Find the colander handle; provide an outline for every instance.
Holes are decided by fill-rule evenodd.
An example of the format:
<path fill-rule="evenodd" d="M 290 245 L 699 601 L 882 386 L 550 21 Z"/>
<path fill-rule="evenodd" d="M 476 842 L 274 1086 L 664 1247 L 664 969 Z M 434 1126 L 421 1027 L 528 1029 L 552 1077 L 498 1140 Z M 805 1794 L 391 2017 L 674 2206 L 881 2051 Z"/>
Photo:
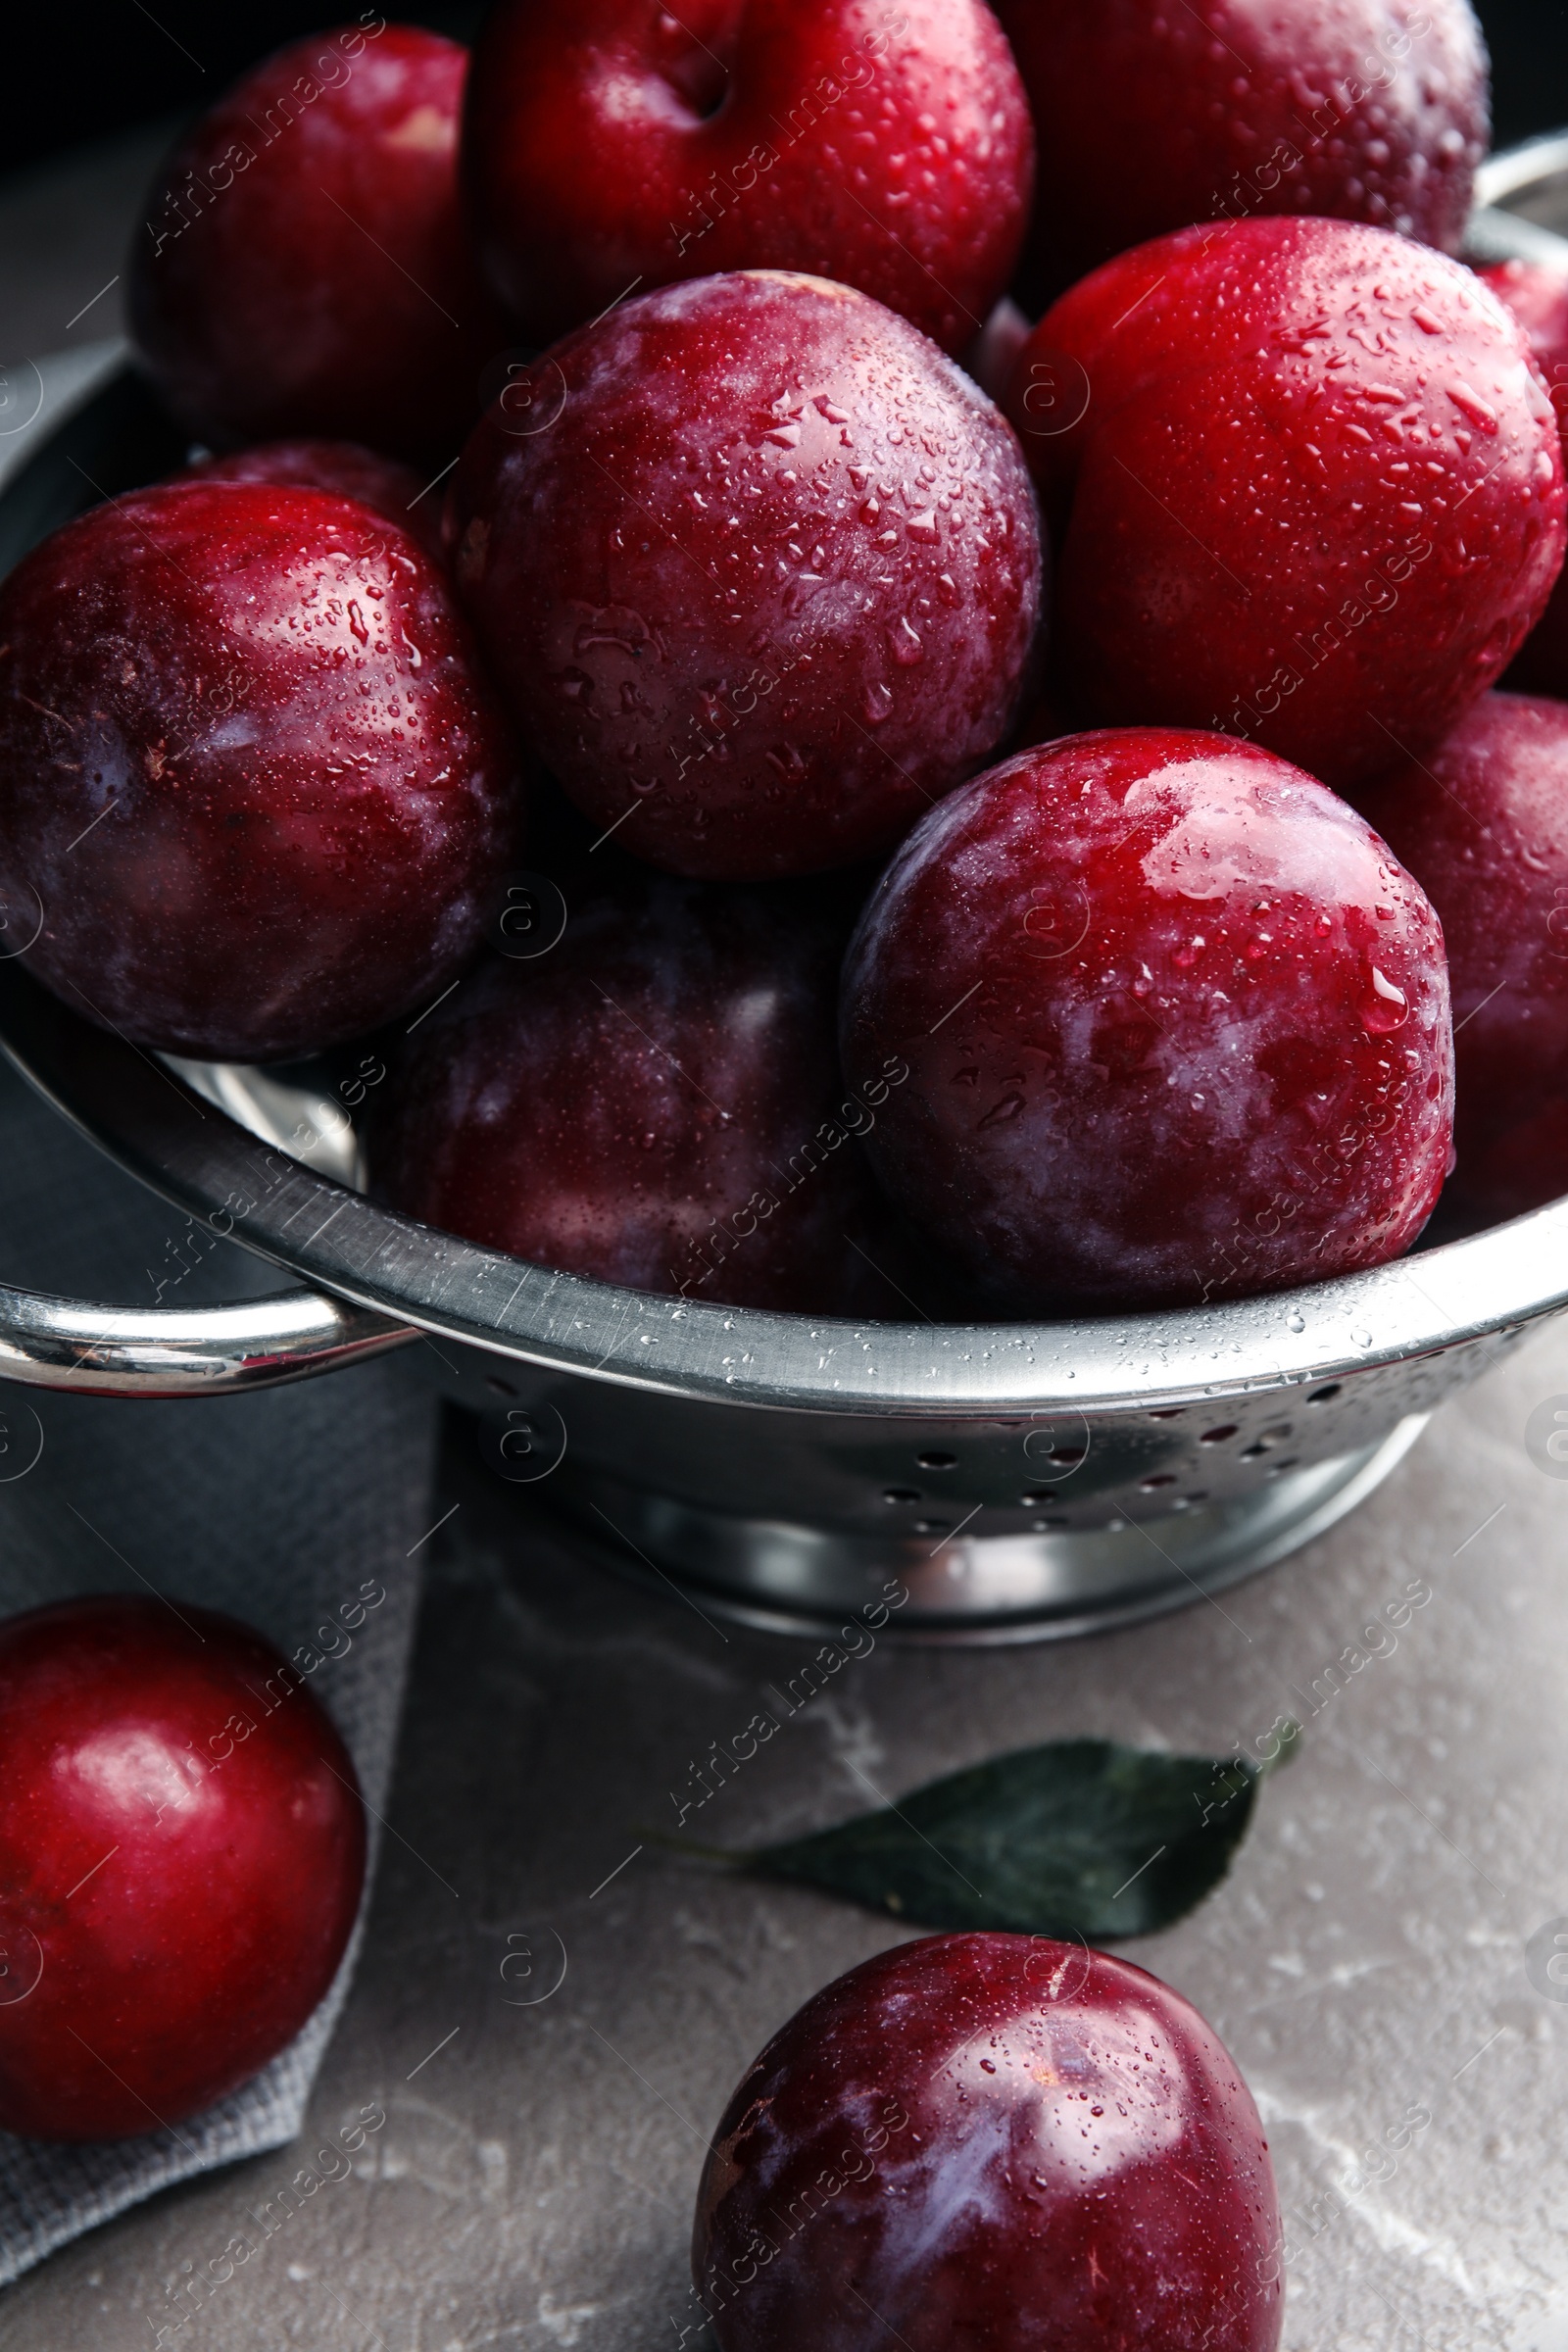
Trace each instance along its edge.
<path fill-rule="evenodd" d="M 407 1344 L 420 1337 L 418 1331 L 357 1304 L 301 1288 L 243 1301 L 187 1309 L 99 1305 L 0 1286 L 0 1380 L 83 1395 L 142 1397 L 203 1396 L 275 1386 L 330 1371 Z"/>

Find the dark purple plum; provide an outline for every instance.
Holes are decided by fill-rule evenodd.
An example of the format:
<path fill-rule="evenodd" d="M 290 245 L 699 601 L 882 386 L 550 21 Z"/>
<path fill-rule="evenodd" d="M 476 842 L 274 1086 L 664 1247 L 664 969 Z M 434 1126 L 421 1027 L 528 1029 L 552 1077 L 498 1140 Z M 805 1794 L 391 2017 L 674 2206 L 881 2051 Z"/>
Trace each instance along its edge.
<path fill-rule="evenodd" d="M 444 576 L 410 534 L 359 501 L 301 488 L 211 478 L 165 483 L 99 506 L 38 546 L 0 586 L 0 897 L 21 922 L 35 908 L 41 927 L 26 965 L 77 1010 L 139 1044 L 198 1057 L 265 1062 L 322 1051 L 410 1008 L 447 987 L 478 949 L 505 871 L 518 859 L 523 810 L 514 745 Z"/>
<path fill-rule="evenodd" d="M 1284 2301 L 1281 2234 L 1272 2170 L 1257 2113 L 1237 2066 L 1206 2022 L 1178 1993 L 1132 1964 L 1074 1944 L 1002 1934 L 957 1934 L 906 1943 L 853 1970 L 810 1999 L 758 2056 L 720 2118 L 699 2191 L 693 2244 L 693 2279 L 726 2352 L 1275 2352 Z"/>
<path fill-rule="evenodd" d="M 373 1189 L 399 1210 L 493 1250 L 608 1282 L 703 1300 L 821 1312 L 900 1309 L 877 1285 L 874 1197 L 857 1137 L 870 1130 L 907 1065 L 854 1067 L 841 1085 L 834 1035 L 835 979 L 846 924 L 834 911 L 813 912 L 798 890 L 728 890 L 652 877 L 594 897 L 572 914 L 559 946 L 531 960 L 495 960 L 416 1028 L 368 1145 Z"/>
<path fill-rule="evenodd" d="M 1432 1212 L 1449 1164 L 1453 1091 L 1446 968 L 1439 920 L 1421 890 L 1360 815 L 1312 778 L 1258 748 L 1213 734 L 1140 727 L 1076 735 L 1027 751 L 952 793 L 914 830 L 870 897 L 846 963 L 842 1036 L 849 1067 L 904 1056 L 913 1075 L 891 1099 L 866 1147 L 887 1193 L 1005 1310 L 1134 1309 L 1272 1291 L 1377 1264 L 1409 1247 Z"/>

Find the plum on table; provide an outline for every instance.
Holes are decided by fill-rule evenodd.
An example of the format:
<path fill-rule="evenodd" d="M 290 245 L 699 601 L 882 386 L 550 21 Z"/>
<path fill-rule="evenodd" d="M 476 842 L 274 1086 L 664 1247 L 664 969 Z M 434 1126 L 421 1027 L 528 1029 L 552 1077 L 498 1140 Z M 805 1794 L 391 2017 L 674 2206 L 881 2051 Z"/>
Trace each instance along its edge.
<path fill-rule="evenodd" d="M 331 1985 L 358 1911 L 365 1873 L 366 1824 L 353 1761 L 302 1674 L 247 1626 L 185 1602 L 111 1594 L 34 1609 L 0 1626 L 0 2129 L 54 2140 L 116 2139 L 177 2124 L 244 2082 L 293 2039 Z"/>
<path fill-rule="evenodd" d="M 1004 1934 L 954 1934 L 905 1943 L 852 1970 L 809 1999 L 756 2059 L 724 2109 L 700 2184 L 693 2237 L 693 2278 L 723 2352 L 882 2352 L 893 2342 L 922 2352 L 1275 2352 L 1284 2304 L 1281 2228 L 1268 2149 L 1251 2096 L 1217 2034 L 1183 1997 L 1135 1965 L 1077 1944 Z"/>

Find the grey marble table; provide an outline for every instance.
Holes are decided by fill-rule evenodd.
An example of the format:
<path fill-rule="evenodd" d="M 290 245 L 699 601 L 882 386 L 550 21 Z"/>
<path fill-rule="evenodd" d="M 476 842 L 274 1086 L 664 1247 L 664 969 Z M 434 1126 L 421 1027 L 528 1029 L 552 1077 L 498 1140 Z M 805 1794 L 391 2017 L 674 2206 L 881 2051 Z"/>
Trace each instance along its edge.
<path fill-rule="evenodd" d="M 640 1838 L 711 1740 L 731 1735 L 806 1653 L 609 1581 L 524 1518 L 454 1416 L 433 1518 L 458 1505 L 433 1544 L 419 1651 L 367 1952 L 301 2146 L 172 2192 L 56 2256 L 0 2299 L 0 2352 L 142 2352 L 159 2341 L 223 2352 L 290 2342 L 399 2352 L 658 2352 L 689 2323 L 684 2245 L 704 2142 L 736 2077 L 769 2032 L 825 1980 L 899 1937 L 889 1924 L 807 1893 L 711 1876 L 658 1856 Z M 1085 1732 L 1224 1753 L 1290 1712 L 1306 1724 L 1299 1759 L 1268 1785 L 1232 1878 L 1193 1920 L 1132 1952 L 1194 1998 L 1235 2050 L 1270 2126 L 1289 2229 L 1289 2352 L 1564 2352 L 1568 2345 L 1567 1990 L 1544 1973 L 1555 1922 L 1568 1934 L 1568 1470 L 1525 1444 L 1532 1413 L 1568 1393 L 1568 1328 L 1557 1327 L 1447 1407 L 1369 1507 L 1279 1569 L 1174 1619 L 1074 1648 L 943 1654 L 876 1648 L 802 1711 L 708 1809 L 704 1834 L 739 1845 L 819 1825 L 1004 1746 Z M 45 408 L 109 361 L 118 287 L 68 324 L 115 269 L 149 151 L 132 140 L 0 193 L 0 357 L 41 356 Z M 373 2100 L 388 2116 L 348 2176 L 300 2200 L 283 2194 L 314 2146 Z M 1414 1585 L 1430 1593 L 1389 1646 L 1362 1632 Z M 239 2237 L 259 2250 L 202 2298 L 186 2283 Z"/>
<path fill-rule="evenodd" d="M 898 1937 L 888 1924 L 806 1892 L 715 1877 L 655 1855 L 639 1832 L 669 1819 L 690 1765 L 800 1670 L 806 1652 L 612 1583 L 536 1530 L 454 1419 L 436 1512 L 458 1503 L 435 1551 L 380 1885 L 359 1978 L 318 2084 L 307 2142 L 170 2195 L 60 2254 L 0 2300 L 0 2352 L 137 2352 L 157 2338 L 228 2352 L 283 2340 L 409 2352 L 656 2351 L 687 2323 L 684 2248 L 705 2137 L 754 2048 L 819 1984 Z M 1330 1538 L 1211 1605 L 1091 1645 L 984 1654 L 873 1651 L 801 1712 L 707 1810 L 702 1834 L 737 1845 L 820 1824 L 1006 1744 L 1088 1732 L 1223 1752 L 1292 1712 L 1306 1724 L 1299 1759 L 1269 1784 L 1232 1877 L 1197 1916 L 1133 1953 L 1195 1999 L 1236 2051 L 1269 2123 L 1289 2227 L 1290 2352 L 1555 2351 L 1568 2343 L 1568 2243 L 1557 2220 L 1568 2178 L 1560 2122 L 1568 2079 L 1568 2011 L 1526 1946 L 1568 1910 L 1565 1488 L 1526 1453 L 1525 1424 L 1544 1399 L 1568 1393 L 1568 1331 L 1554 1330 L 1448 1409 L 1370 1506 Z M 373 2100 L 390 2119 L 350 2175 L 291 2210 L 276 2201 L 314 2146 Z M 180 2285 L 239 2235 L 260 2250 L 192 2312 Z M 1413 1587 L 1430 1593 L 1390 1646 L 1362 1630 Z"/>

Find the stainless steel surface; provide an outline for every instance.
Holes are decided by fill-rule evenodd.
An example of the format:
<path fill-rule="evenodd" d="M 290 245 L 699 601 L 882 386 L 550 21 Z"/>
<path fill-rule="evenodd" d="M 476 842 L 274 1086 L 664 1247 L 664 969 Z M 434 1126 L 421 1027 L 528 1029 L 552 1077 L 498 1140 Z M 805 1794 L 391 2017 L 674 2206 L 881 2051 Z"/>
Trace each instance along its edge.
<path fill-rule="evenodd" d="M 1363 1494 L 1395 1437 L 1568 1301 L 1568 1202 L 1373 1272 L 1277 1297 L 1184 1312 L 1041 1325 L 873 1324 L 758 1313 L 621 1291 L 501 1257 L 385 1211 L 355 1192 L 353 1139 L 341 1108 L 277 1073 L 161 1064 L 76 1015 L 32 983 L 16 956 L 0 964 L 0 1046 L 49 1099 L 135 1176 L 321 1292 L 295 1348 L 251 1350 L 251 1331 L 171 1329 L 164 1350 L 155 1320 L 23 1304 L 8 1334 L 14 1378 L 59 1379 L 70 1345 L 98 1337 L 118 1394 L 187 1394 L 232 1379 L 290 1378 L 418 1330 L 482 1354 L 491 1388 L 563 1432 L 559 1504 L 660 1574 L 689 1575 L 756 1621 L 817 1622 L 908 1569 L 916 1579 L 901 1629 L 1007 1638 L 1106 1624 L 1175 1603 L 1304 1540 L 1330 1496 Z M 128 377 L 98 392 L 72 416 L 0 498 L 0 561 L 84 501 L 83 471 L 101 484 L 145 477 L 160 424 Z M 1499 158 L 1483 192 L 1492 204 L 1568 185 L 1568 140 L 1540 142 L 1527 172 Z"/>
<path fill-rule="evenodd" d="M 605 1567 L 654 1591 L 670 1583 L 656 1561 L 679 1563 L 682 1589 L 708 1610 L 763 1632 L 835 1638 L 858 1613 L 875 1625 L 890 1602 L 910 1614 L 889 1620 L 888 1637 L 903 1645 L 992 1647 L 1074 1636 L 1160 1615 L 1228 1589 L 1324 1533 L 1367 1497 L 1415 1445 L 1429 1418 L 1422 1413 L 1403 1420 L 1381 1444 L 1286 1476 L 1255 1494 L 1137 1522 L 1113 1520 L 1100 1531 L 1043 1536 L 858 1539 L 785 1522 L 727 1517 L 603 1475 L 572 1484 L 564 1478 L 546 1491 L 558 1529 Z"/>
<path fill-rule="evenodd" d="M 93 1306 L 0 1285 L 0 1378 L 85 1395 L 139 1397 L 197 1396 L 281 1384 L 333 1370 L 416 1340 L 418 1333 L 347 1301 L 299 1288 L 263 1298 L 193 1309 Z"/>

